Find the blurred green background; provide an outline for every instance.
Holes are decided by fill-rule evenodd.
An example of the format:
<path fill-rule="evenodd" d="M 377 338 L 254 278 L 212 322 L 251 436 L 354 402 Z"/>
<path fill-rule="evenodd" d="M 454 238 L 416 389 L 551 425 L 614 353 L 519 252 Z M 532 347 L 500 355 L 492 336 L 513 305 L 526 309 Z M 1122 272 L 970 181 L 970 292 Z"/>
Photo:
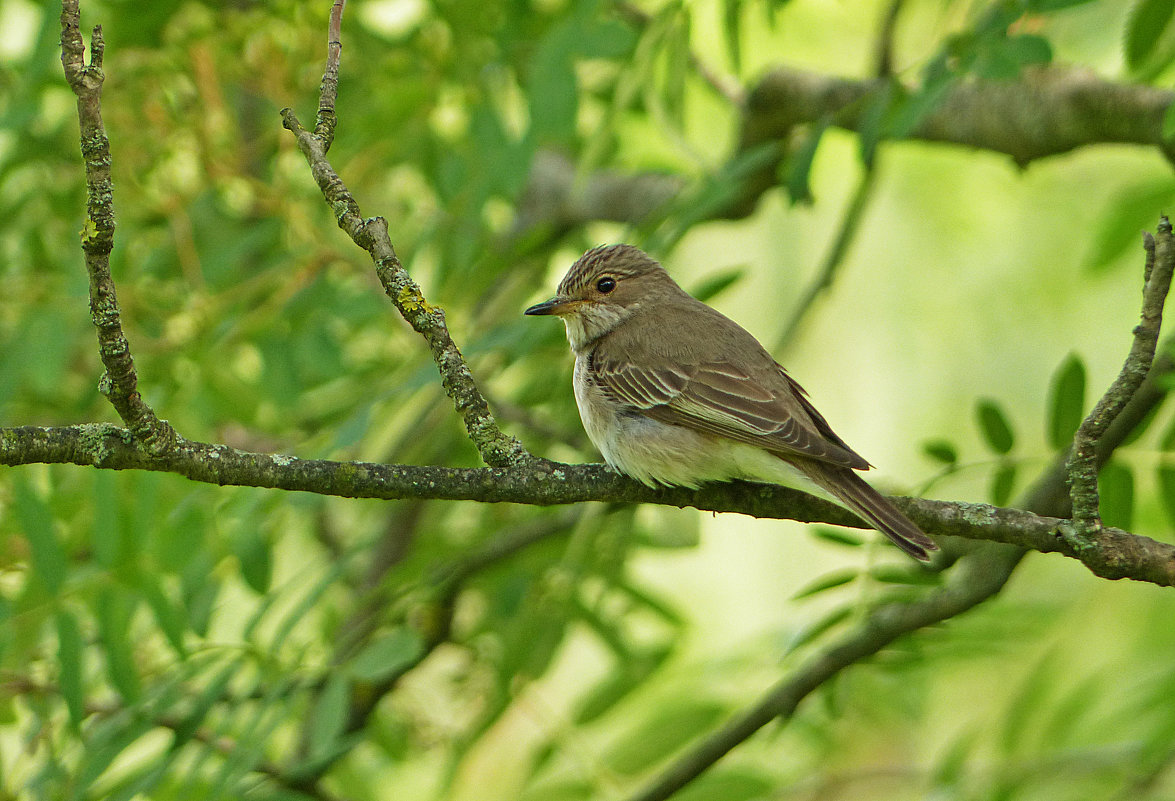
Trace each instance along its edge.
<path fill-rule="evenodd" d="M 174 476 L 37 465 L 0 471 L 0 799 L 418 799 L 560 801 L 622 798 L 881 601 L 922 594 L 938 577 L 891 569 L 901 558 L 868 533 L 663 508 L 537 508 L 437 502 L 374 502 L 198 485 Z M 772 188 L 745 219 L 712 221 L 702 212 L 724 189 L 738 133 L 738 109 L 700 74 L 697 63 L 746 89 L 773 64 L 867 78 L 888 2 L 837 0 L 653 2 L 350 0 L 344 22 L 339 127 L 330 158 L 366 214 L 386 216 L 399 257 L 447 321 L 502 424 L 536 454 L 569 461 L 598 461 L 578 423 L 562 326 L 521 316 L 589 245 L 620 240 L 648 246 L 681 282 L 759 336 L 805 387 L 837 432 L 878 467 L 873 483 L 892 492 L 1006 504 L 1054 459 L 1048 428 L 1059 396 L 1091 405 L 1119 370 L 1138 314 L 1142 237 L 1175 200 L 1170 164 L 1153 148 L 1103 144 L 1017 168 L 1007 156 L 946 145 L 886 140 L 879 145 L 873 191 L 837 277 L 786 343 L 781 333 L 829 247 L 864 170 L 859 136 L 829 128 L 810 162 L 811 203 Z M 307 124 L 316 106 L 330 2 L 83 2 L 83 29 L 102 24 L 107 44 L 103 112 L 112 147 L 118 226 L 112 266 L 144 397 L 187 438 L 306 457 L 467 466 L 478 464 L 423 344 L 384 298 L 367 259 L 336 227 L 277 112 L 292 105 Z M 1032 554 L 1000 597 L 944 626 L 918 633 L 821 689 L 787 726 L 770 727 L 675 797 L 695 801 L 767 799 L 1130 799 L 1175 797 L 1175 598 L 1152 585 L 1098 580 L 1072 560 Z M 115 420 L 102 396 L 78 238 L 85 199 L 73 98 L 60 73 L 56 5 L 7 0 L 0 7 L 0 426 Z M 1111 81 L 1169 86 L 1175 45 L 1170 2 L 981 2 L 910 0 L 902 4 L 892 46 L 897 77 L 912 85 L 946 48 L 974 56 L 951 80 L 974 81 L 1013 38 L 1045 43 L 1043 60 L 1085 66 Z M 558 153 L 580 183 L 605 170 L 679 176 L 680 199 L 637 225 L 590 219 L 561 223 L 562 210 L 533 200 L 534 164 Z M 1170 542 L 1171 413 L 1162 410 L 1147 432 L 1118 453 L 1102 483 L 1107 521 Z M 1014 433 L 1006 453 L 979 422 L 981 407 Z"/>

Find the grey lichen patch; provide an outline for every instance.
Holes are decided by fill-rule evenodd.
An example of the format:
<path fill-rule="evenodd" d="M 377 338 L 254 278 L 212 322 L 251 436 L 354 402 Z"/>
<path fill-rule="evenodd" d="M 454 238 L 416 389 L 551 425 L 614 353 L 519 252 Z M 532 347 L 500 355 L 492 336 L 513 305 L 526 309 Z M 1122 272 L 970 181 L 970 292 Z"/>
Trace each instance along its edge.
<path fill-rule="evenodd" d="M 89 459 L 90 463 L 97 467 L 101 467 L 111 455 L 110 438 L 120 439 L 124 444 L 131 444 L 131 435 L 129 431 L 107 423 L 97 423 L 79 425 L 79 445 Z"/>
<path fill-rule="evenodd" d="M 990 526 L 997 523 L 996 508 L 986 504 L 960 502 L 956 504 L 959 516 L 964 522 L 971 526 L 978 527 Z"/>

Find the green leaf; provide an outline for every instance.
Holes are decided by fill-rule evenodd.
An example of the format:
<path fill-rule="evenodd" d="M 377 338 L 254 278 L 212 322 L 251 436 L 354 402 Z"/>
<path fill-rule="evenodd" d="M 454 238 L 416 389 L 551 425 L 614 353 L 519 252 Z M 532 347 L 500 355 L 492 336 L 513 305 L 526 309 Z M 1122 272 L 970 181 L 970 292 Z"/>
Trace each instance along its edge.
<path fill-rule="evenodd" d="M 803 138 L 780 165 L 781 178 L 792 204 L 811 203 L 813 199 L 810 183 L 811 168 L 820 143 L 829 124 L 829 119 L 823 119 L 809 127 Z"/>
<path fill-rule="evenodd" d="M 1175 11 L 1175 0 L 1138 0 L 1131 13 L 1127 24 L 1124 45 L 1124 53 L 1127 64 L 1131 71 L 1136 71 L 1141 68 L 1154 51 L 1155 47 L 1170 24 Z"/>
<path fill-rule="evenodd" d="M 173 729 L 172 750 L 177 749 L 191 740 L 213 706 L 224 698 L 230 681 L 241 672 L 241 662 L 234 658 L 224 666 L 192 700 L 192 705 Z"/>
<path fill-rule="evenodd" d="M 320 759 L 333 751 L 345 728 L 350 702 L 350 681 L 345 672 L 336 671 L 331 674 L 317 700 L 312 713 L 308 742 L 310 760 Z"/>
<path fill-rule="evenodd" d="M 787 648 L 787 653 L 791 653 L 817 639 L 825 633 L 851 617 L 853 608 L 846 606 L 834 609 L 812 623 L 796 632 L 795 636 L 788 641 Z"/>
<path fill-rule="evenodd" d="M 997 401 L 985 398 L 978 401 L 976 407 L 976 412 L 979 428 L 986 444 L 995 452 L 999 454 L 1008 454 L 1014 445 L 1014 435 L 1008 419 Z"/>
<path fill-rule="evenodd" d="M 420 635 L 414 630 L 406 626 L 399 626 L 388 633 L 369 642 L 352 661 L 349 667 L 350 674 L 358 681 L 375 682 L 402 671 L 416 662 L 424 651 L 424 642 Z"/>
<path fill-rule="evenodd" d="M 1086 379 L 1085 367 L 1081 359 L 1075 354 L 1069 354 L 1058 367 L 1052 378 L 1050 390 L 1049 409 L 1047 424 L 1048 441 L 1051 447 L 1057 450 L 1068 448 L 1072 443 L 1073 436 L 1084 418 Z"/>
<path fill-rule="evenodd" d="M 853 582 L 861 575 L 860 571 L 855 569 L 844 569 L 827 574 L 810 583 L 792 596 L 792 601 L 812 596 Z"/>
<path fill-rule="evenodd" d="M 114 688 L 129 702 L 137 700 L 141 693 L 140 680 L 136 669 L 131 624 L 137 603 L 137 597 L 117 587 L 105 587 L 99 593 L 96 605 L 98 632 L 105 654 L 107 674 Z"/>
<path fill-rule="evenodd" d="M 830 543 L 850 547 L 859 547 L 865 544 L 866 539 L 859 530 L 818 525 L 808 527 L 811 535 Z"/>
<path fill-rule="evenodd" d="M 166 595 L 158 576 L 150 573 L 142 572 L 136 578 L 136 585 L 147 604 L 151 609 L 157 623 L 180 660 L 187 658 L 187 651 L 184 641 L 184 634 L 186 626 L 185 612 Z"/>
<path fill-rule="evenodd" d="M 746 768 L 713 770 L 691 782 L 684 788 L 673 795 L 673 801 L 750 801 L 754 799 L 767 799 L 772 797 L 772 791 L 777 785 L 777 780 L 762 773 Z"/>
<path fill-rule="evenodd" d="M 1157 209 L 1168 208 L 1175 202 L 1175 189 L 1169 179 L 1136 181 L 1111 194 L 1098 216 L 1097 227 L 1092 238 L 1092 247 L 1083 260 L 1083 267 L 1094 272 L 1100 272 L 1118 262 L 1123 254 L 1128 252 L 1136 254 L 1141 262 L 1143 230 L 1153 222 Z M 1133 259 L 1128 262 L 1132 267 L 1136 263 Z M 1173 103 L 1168 110 L 1175 108 Z"/>
<path fill-rule="evenodd" d="M 1118 460 L 1112 460 L 1101 468 L 1098 479 L 1100 516 L 1106 525 L 1128 530 L 1132 529 L 1134 504 L 1134 485 L 1133 472 L 1129 467 Z"/>
<path fill-rule="evenodd" d="M 65 579 L 67 572 L 67 562 L 65 554 L 57 540 L 49 507 L 28 483 L 28 471 L 18 470 L 10 471 L 12 486 L 12 498 L 17 520 L 29 543 L 33 572 L 36 577 L 50 593 L 56 595 Z"/>
<path fill-rule="evenodd" d="M 238 528 L 231 542 L 232 549 L 239 562 L 242 576 L 250 588 L 262 595 L 268 592 L 272 578 L 272 559 L 270 543 L 265 535 L 258 527 L 259 523 L 256 517 L 250 516 Z"/>
<path fill-rule="evenodd" d="M 904 565 L 899 566 L 889 565 L 880 565 L 870 569 L 870 575 L 874 580 L 885 583 L 921 586 L 934 586 L 941 583 L 942 573 L 915 567 Z"/>
<path fill-rule="evenodd" d="M 953 465 L 957 463 L 958 459 L 958 455 L 957 450 L 953 444 L 945 440 L 938 439 L 925 442 L 922 447 L 923 453 L 932 459 L 947 465 Z"/>
<path fill-rule="evenodd" d="M 723 0 L 723 34 L 733 69 L 736 74 L 740 72 L 742 63 L 741 52 L 740 23 L 740 11 L 744 0 Z"/>
<path fill-rule="evenodd" d="M 1005 506 L 1010 500 L 1015 486 L 1016 470 L 1015 464 L 1010 462 L 1000 463 L 993 474 L 990 487 L 990 495 L 991 503 L 996 506 Z"/>
<path fill-rule="evenodd" d="M 606 750 L 603 761 L 612 771 L 625 776 L 636 775 L 658 763 L 698 736 L 710 730 L 725 714 L 725 708 L 716 702 L 678 697 L 669 704 L 658 709 L 636 728 L 630 731 Z"/>
<path fill-rule="evenodd" d="M 1020 66 L 1036 64 L 1049 64 L 1053 58 L 1052 47 L 1048 40 L 1041 36 L 1030 34 L 1023 34 L 1009 37 L 1005 46 L 1008 52 Z"/>
<path fill-rule="evenodd" d="M 719 295 L 743 278 L 746 272 L 745 267 L 739 266 L 718 271 L 710 275 L 690 291 L 691 295 L 700 301 L 707 302 Z"/>
<path fill-rule="evenodd" d="M 58 682 L 60 691 L 68 709 L 71 725 L 78 731 L 85 716 L 83 681 L 83 651 L 81 634 L 75 616 L 67 610 L 59 610 L 55 615 L 57 632 L 59 673 Z"/>
<path fill-rule="evenodd" d="M 1170 525 L 1175 526 L 1175 467 L 1161 464 L 1157 470 L 1157 476 L 1160 488 L 1160 497 Z"/>

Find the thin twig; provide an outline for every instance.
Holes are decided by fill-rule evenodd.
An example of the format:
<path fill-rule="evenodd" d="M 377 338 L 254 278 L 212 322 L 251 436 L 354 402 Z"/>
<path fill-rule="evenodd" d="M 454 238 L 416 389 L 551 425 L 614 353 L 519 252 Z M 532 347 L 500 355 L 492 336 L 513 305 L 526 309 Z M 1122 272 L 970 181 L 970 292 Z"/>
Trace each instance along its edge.
<path fill-rule="evenodd" d="M 294 135 L 301 151 L 310 165 L 312 173 L 340 226 L 354 242 L 369 253 L 385 292 L 408 323 L 425 338 L 441 376 L 442 384 L 462 418 L 471 440 L 486 463 L 493 466 L 518 465 L 529 462 L 532 458 L 517 439 L 502 432 L 493 417 L 447 327 L 443 309 L 427 302 L 418 286 L 401 264 L 390 241 L 386 220 L 381 217 L 364 219 L 357 203 L 326 158 L 321 140 L 299 123 L 293 111 L 287 108 L 282 111 L 283 123 Z"/>
<path fill-rule="evenodd" d="M 328 53 L 325 71 L 320 88 L 320 98 L 314 134 L 321 141 L 323 152 L 328 152 L 333 142 L 337 120 L 336 106 L 339 84 L 339 68 L 342 47 L 341 36 L 341 24 L 346 0 L 334 0 L 331 8 L 328 31 Z"/>
<path fill-rule="evenodd" d="M 1077 546 L 1081 547 L 1102 530 L 1097 482 L 1096 446 L 1118 415 L 1135 394 L 1151 369 L 1161 326 L 1163 309 L 1175 268 L 1175 239 L 1170 222 L 1163 216 L 1157 229 L 1157 240 L 1149 232 L 1144 235 L 1144 246 L 1146 253 L 1141 321 L 1135 329 L 1131 348 L 1120 373 L 1076 431 L 1068 469 L 1072 504 L 1072 532 Z"/>
<path fill-rule="evenodd" d="M 630 797 L 627 801 L 663 801 L 707 770 L 723 757 L 773 720 L 790 718 L 803 699 L 842 670 L 875 654 L 901 636 L 961 614 L 995 594 L 1003 587 L 1019 560 L 1021 552 L 1016 549 L 989 545 L 960 563 L 951 573 L 947 585 L 930 593 L 921 601 L 910 604 L 890 604 L 874 611 L 857 627 L 831 647 L 817 654 L 766 693 L 756 704 L 733 719 L 674 762 L 647 787 Z"/>
<path fill-rule="evenodd" d="M 137 375 L 127 339 L 122 328 L 120 311 L 109 263 L 115 232 L 110 143 L 105 131 L 101 112 L 104 42 L 100 25 L 92 30 L 90 64 L 85 64 L 85 45 L 80 30 L 79 0 L 63 0 L 61 17 L 61 59 L 66 79 L 77 98 L 81 148 L 85 167 L 87 190 L 87 219 L 81 234 L 82 247 L 89 276 L 90 315 L 97 331 L 99 352 L 105 371 L 99 386 L 129 430 L 154 454 L 163 453 L 173 445 L 177 435 L 168 423 L 159 419 L 142 398 L 137 388 Z"/>
<path fill-rule="evenodd" d="M 776 353 L 786 349 L 794 339 L 804 319 L 822 293 L 831 287 L 837 271 L 842 264 L 864 216 L 865 210 L 874 190 L 880 155 L 876 153 L 871 163 L 864 168 L 852 198 L 842 217 L 841 224 L 829 250 L 816 277 L 809 285 L 797 304 L 774 349 Z"/>

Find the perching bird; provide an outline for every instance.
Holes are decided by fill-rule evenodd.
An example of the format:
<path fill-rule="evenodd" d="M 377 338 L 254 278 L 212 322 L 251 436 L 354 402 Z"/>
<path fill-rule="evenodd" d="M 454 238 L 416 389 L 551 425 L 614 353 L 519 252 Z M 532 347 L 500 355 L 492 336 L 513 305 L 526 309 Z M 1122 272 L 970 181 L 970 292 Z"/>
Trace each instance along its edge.
<path fill-rule="evenodd" d="M 525 309 L 527 315 L 557 315 L 563 320 L 575 359 L 573 387 L 585 430 L 611 467 L 648 485 L 678 485 L 695 488 L 708 481 L 743 479 L 786 485 L 828 499 L 856 513 L 910 555 L 925 562 L 938 546 L 896 507 L 855 473 L 871 466 L 836 435 L 799 386 L 750 333 L 725 316 L 684 292 L 655 260 L 633 246 L 619 244 L 590 249 L 569 270 L 552 299 Z"/>

